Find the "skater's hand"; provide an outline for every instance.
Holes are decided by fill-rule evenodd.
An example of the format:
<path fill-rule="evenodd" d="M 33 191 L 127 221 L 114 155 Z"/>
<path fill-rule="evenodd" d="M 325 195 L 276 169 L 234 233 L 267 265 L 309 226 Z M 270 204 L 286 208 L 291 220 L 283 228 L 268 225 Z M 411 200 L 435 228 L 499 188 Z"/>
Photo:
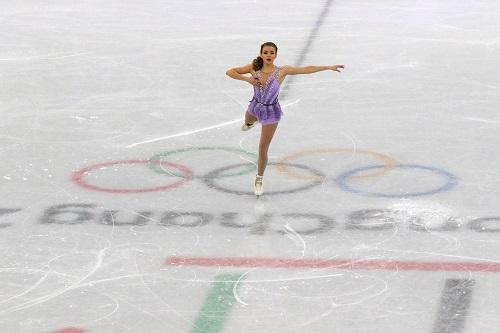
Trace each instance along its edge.
<path fill-rule="evenodd" d="M 251 77 L 248 77 L 246 81 L 250 83 L 251 85 L 256 86 L 260 86 L 261 84 L 258 78 L 253 76 L 249 76 Z"/>
<path fill-rule="evenodd" d="M 340 68 L 341 69 L 344 69 L 344 65 L 333 65 L 335 66 L 330 66 L 330 69 L 334 71 L 341 72 Z"/>

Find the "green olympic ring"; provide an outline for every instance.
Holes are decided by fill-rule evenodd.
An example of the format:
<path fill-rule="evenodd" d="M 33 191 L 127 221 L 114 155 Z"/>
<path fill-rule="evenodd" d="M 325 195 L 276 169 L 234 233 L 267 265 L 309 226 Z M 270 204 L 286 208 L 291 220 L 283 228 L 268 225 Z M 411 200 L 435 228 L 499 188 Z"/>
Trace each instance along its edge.
<path fill-rule="evenodd" d="M 155 155 L 149 159 L 148 167 L 153 171 L 157 173 L 172 176 L 184 178 L 189 177 L 184 174 L 176 172 L 171 169 L 166 169 L 158 162 L 163 162 L 165 158 L 170 156 L 176 154 L 193 151 L 220 150 L 239 154 L 243 154 L 251 159 L 254 163 L 245 168 L 242 171 L 226 174 L 219 177 L 229 177 L 242 175 L 250 173 L 256 170 L 256 163 L 257 155 L 253 153 L 247 151 L 243 149 L 230 147 L 220 146 L 203 146 L 201 147 L 193 147 L 178 149 L 167 151 L 161 152 Z M 203 176 L 198 176 L 194 175 L 189 178 L 206 178 Z"/>

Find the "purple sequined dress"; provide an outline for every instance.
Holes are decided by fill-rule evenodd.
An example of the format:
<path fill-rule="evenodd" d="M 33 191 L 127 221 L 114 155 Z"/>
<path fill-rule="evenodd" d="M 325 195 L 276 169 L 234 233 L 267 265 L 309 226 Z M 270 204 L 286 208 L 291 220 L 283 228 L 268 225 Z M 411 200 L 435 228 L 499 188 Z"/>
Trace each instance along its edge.
<path fill-rule="evenodd" d="M 277 67 L 273 73 L 271 73 L 267 81 L 264 85 L 254 86 L 254 94 L 253 98 L 250 102 L 248 109 L 248 112 L 257 118 L 259 122 L 263 125 L 273 124 L 279 122 L 283 113 L 278 100 L 278 96 L 280 91 L 279 74 L 281 67 Z M 262 75 L 261 71 L 257 71 L 254 76 L 261 79 Z"/>

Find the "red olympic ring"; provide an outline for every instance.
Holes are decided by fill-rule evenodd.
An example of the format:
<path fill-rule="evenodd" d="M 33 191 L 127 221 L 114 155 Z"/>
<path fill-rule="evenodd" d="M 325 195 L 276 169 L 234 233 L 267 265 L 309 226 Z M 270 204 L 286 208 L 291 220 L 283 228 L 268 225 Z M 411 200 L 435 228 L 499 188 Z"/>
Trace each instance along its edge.
<path fill-rule="evenodd" d="M 113 161 L 92 165 L 79 170 L 73 173 L 72 181 L 84 188 L 97 191 L 112 193 L 137 193 L 159 191 L 175 188 L 191 180 L 194 173 L 191 169 L 182 165 L 164 161 L 134 160 L 125 160 L 121 161 Z M 155 187 L 139 189 L 117 189 L 101 187 L 87 183 L 84 178 L 91 171 L 103 167 L 107 167 L 120 164 L 149 164 L 154 163 L 171 167 L 177 169 L 186 175 L 178 181 L 171 184 Z"/>

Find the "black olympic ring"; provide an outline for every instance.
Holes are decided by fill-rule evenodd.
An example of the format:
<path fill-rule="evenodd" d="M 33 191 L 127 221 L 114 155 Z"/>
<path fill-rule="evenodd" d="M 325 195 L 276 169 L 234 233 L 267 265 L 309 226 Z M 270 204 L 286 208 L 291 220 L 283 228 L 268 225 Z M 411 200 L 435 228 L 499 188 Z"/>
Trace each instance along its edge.
<path fill-rule="evenodd" d="M 246 191 L 232 190 L 221 186 L 216 184 L 215 180 L 217 179 L 219 174 L 231 169 L 242 167 L 246 167 L 252 163 L 241 163 L 239 164 L 235 164 L 213 170 L 203 177 L 202 178 L 206 185 L 210 188 L 212 188 L 223 192 L 240 195 L 255 195 L 253 191 Z M 323 183 L 320 179 L 324 179 L 324 174 L 317 170 L 307 166 L 297 164 L 285 163 L 289 167 L 293 167 L 306 170 L 319 177 L 314 179 L 307 185 L 294 188 L 294 189 L 278 191 L 266 191 L 266 195 L 270 195 L 285 194 L 294 193 L 310 189 Z M 275 162 L 271 162 L 267 165 L 283 165 L 284 163 Z"/>

